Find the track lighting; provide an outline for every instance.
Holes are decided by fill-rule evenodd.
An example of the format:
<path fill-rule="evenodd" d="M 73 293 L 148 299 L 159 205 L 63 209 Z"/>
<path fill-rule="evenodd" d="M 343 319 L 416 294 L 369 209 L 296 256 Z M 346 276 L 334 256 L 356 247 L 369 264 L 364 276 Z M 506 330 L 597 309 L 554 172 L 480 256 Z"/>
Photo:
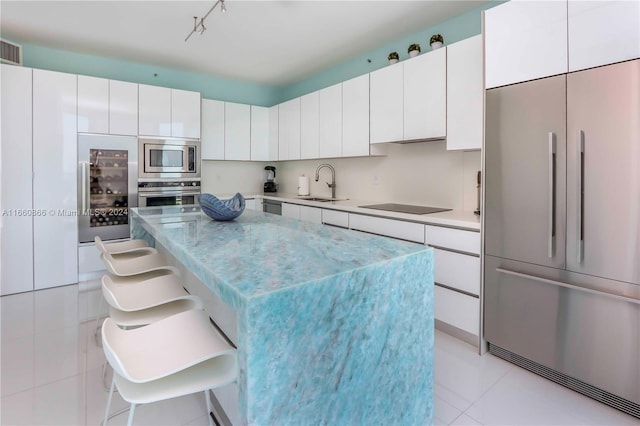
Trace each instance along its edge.
<path fill-rule="evenodd" d="M 226 12 L 225 0 L 217 0 L 215 4 L 211 8 L 198 22 L 198 17 L 194 17 L 194 26 L 192 30 L 185 39 L 186 43 L 194 33 L 198 32 L 202 35 L 207 29 L 204 24 L 205 20 L 214 9 L 220 4 L 221 8 L 221 12 Z"/>

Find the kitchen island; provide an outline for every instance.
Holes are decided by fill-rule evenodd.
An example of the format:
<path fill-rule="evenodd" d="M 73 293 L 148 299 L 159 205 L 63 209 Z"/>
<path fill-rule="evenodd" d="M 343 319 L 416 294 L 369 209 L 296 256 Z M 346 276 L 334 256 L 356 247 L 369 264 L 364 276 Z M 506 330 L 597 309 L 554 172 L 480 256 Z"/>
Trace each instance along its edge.
<path fill-rule="evenodd" d="M 142 238 L 169 255 L 216 300 L 217 306 L 209 305 L 208 312 L 237 347 L 239 368 L 236 399 L 239 423 L 254 425 L 309 425 L 432 424 L 433 414 L 433 252 L 425 246 L 343 229 L 313 224 L 249 210 L 232 222 L 214 222 L 195 207 L 132 208 L 131 225 L 133 238 Z M 220 400 L 221 407 L 234 404 Z M 221 319 L 220 312 L 229 313 Z"/>

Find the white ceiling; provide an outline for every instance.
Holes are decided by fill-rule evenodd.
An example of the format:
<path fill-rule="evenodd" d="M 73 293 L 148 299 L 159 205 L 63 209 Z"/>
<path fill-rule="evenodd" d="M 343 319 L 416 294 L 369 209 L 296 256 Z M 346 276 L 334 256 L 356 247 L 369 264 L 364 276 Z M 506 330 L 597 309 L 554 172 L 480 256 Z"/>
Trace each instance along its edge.
<path fill-rule="evenodd" d="M 399 39 L 478 6 L 485 1 L 430 1 L 424 0 L 402 1 L 267 1 L 226 0 L 227 13 L 221 13 L 219 5 L 204 22 L 208 30 L 202 35 L 195 33 L 186 44 L 184 40 L 193 28 L 193 16 L 202 17 L 216 1 L 15 1 L 1 0 L 0 5 L 0 34 L 4 37 L 26 43 L 230 78 L 242 81 L 279 86 L 291 84 L 358 55 Z M 425 34 L 424 40 L 417 41 L 427 45 L 429 34 Z"/>

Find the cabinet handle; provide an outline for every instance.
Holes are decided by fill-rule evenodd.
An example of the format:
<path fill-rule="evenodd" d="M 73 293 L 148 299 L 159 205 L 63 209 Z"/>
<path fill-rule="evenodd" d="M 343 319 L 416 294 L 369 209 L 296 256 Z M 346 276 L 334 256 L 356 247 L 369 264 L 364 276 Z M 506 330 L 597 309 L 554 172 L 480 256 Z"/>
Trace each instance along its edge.
<path fill-rule="evenodd" d="M 548 204 L 549 208 L 548 213 L 548 257 L 553 258 L 555 254 L 555 247 L 556 223 L 555 219 L 556 213 L 556 144 L 555 134 L 549 131 L 548 136 L 548 194 Z"/>
<path fill-rule="evenodd" d="M 88 191 L 88 177 L 87 168 L 88 164 L 86 162 L 82 162 L 81 165 L 81 208 L 82 212 L 86 211 L 87 207 Z"/>
<path fill-rule="evenodd" d="M 496 271 L 504 274 L 541 282 L 552 285 L 580 291 L 621 301 L 627 302 L 640 305 L 640 299 L 611 293 L 587 288 L 567 283 L 561 281 L 553 280 L 531 275 L 521 273 L 497 267 Z"/>
<path fill-rule="evenodd" d="M 582 263 L 584 250 L 584 177 L 585 171 L 584 132 L 580 129 L 577 134 L 577 157 L 579 164 L 578 163 L 577 190 L 577 215 L 576 219 L 577 233 L 577 260 L 578 264 Z"/>

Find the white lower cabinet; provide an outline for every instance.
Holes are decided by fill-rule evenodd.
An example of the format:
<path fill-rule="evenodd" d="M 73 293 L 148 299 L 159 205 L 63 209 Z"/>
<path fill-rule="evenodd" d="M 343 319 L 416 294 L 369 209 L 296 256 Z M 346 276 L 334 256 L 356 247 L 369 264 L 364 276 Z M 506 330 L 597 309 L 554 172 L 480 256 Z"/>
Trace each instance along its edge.
<path fill-rule="evenodd" d="M 313 207 L 299 205 L 288 203 L 282 203 L 282 216 L 313 223 L 322 224 L 322 209 Z"/>
<path fill-rule="evenodd" d="M 256 198 L 258 199 L 246 199 L 245 202 L 245 209 L 250 210 L 262 211 L 262 205 L 261 198 Z"/>
<path fill-rule="evenodd" d="M 281 212 L 281 216 L 286 217 L 300 220 L 300 206 L 298 205 L 287 203 L 282 203 L 281 208 L 282 208 Z"/>
<path fill-rule="evenodd" d="M 329 225 L 336 226 L 344 228 L 349 228 L 349 214 L 346 212 L 336 211 L 334 210 L 322 209 L 322 223 Z"/>
<path fill-rule="evenodd" d="M 479 318 L 481 277 L 480 270 L 480 233 L 478 232 L 427 225 L 425 231 L 425 243 L 434 247 L 434 276 L 436 295 L 436 319 L 476 336 L 480 334 Z"/>
<path fill-rule="evenodd" d="M 424 235 L 425 225 L 421 224 L 390 219 L 349 213 L 349 224 L 351 229 L 353 229 L 404 240 L 421 243 L 424 243 Z"/>
<path fill-rule="evenodd" d="M 322 223 L 322 210 L 318 208 L 306 206 L 300 206 L 300 220 L 313 223 L 320 224 Z"/>
<path fill-rule="evenodd" d="M 430 225 L 426 225 L 425 236 L 426 243 L 431 246 L 439 247 L 469 253 L 480 254 L 480 233 L 478 232 L 456 229 Z"/>
<path fill-rule="evenodd" d="M 478 336 L 480 324 L 479 314 L 480 304 L 478 298 L 467 295 L 435 285 L 435 319 L 458 328 L 469 333 Z M 435 268 L 439 267 L 436 263 Z"/>
<path fill-rule="evenodd" d="M 76 120 L 77 89 L 77 75 L 33 69 L 33 208 L 46 214 L 34 217 L 33 229 L 34 235 L 34 288 L 38 289 L 76 283 L 78 279 L 78 230 L 76 210 L 77 206 L 77 128 Z"/>
<path fill-rule="evenodd" d="M 480 293 L 480 258 L 475 256 L 471 256 L 450 251 L 438 249 L 434 249 L 435 265 L 436 265 L 434 279 L 437 284 L 441 284 L 456 289 L 478 296 Z"/>
<path fill-rule="evenodd" d="M 1 69 L 1 86 L 0 94 L 3 107 L 1 111 L 0 184 L 0 208 L 13 214 L 0 216 L 0 295 L 5 295 L 33 290 L 33 215 L 17 215 L 22 211 L 26 212 L 32 210 L 32 69 L 2 64 Z"/>

